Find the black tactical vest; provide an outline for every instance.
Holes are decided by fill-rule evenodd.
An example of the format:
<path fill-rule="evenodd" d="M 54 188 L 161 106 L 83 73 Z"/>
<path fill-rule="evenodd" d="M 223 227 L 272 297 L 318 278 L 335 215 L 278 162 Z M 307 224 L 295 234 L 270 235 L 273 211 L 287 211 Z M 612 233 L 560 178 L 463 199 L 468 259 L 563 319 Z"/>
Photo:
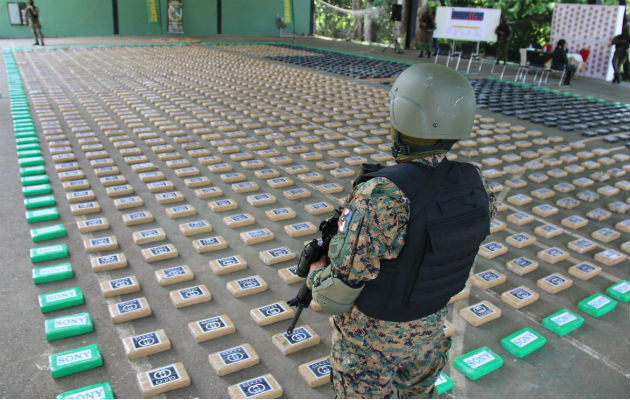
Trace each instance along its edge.
<path fill-rule="evenodd" d="M 399 187 L 410 200 L 410 218 L 404 246 L 398 258 L 393 260 L 380 260 L 381 267 L 377 278 L 367 283 L 355 303 L 364 314 L 377 319 L 391 321 L 410 321 L 432 314 L 445 306 L 451 297 L 463 290 L 480 244 L 489 233 L 489 199 L 478 172 L 471 164 L 452 162 L 450 168 L 433 196 L 422 206 L 422 192 L 426 189 L 425 184 L 435 169 L 421 164 L 407 162 L 367 174 L 356 181 L 360 182 L 379 176 L 386 177 Z"/>

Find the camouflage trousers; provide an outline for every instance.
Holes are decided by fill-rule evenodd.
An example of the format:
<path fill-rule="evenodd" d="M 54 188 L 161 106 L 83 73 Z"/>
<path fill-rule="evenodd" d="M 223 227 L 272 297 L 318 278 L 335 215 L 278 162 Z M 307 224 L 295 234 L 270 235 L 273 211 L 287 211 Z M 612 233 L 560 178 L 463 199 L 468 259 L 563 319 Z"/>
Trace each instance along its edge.
<path fill-rule="evenodd" d="M 331 359 L 332 373 L 332 384 L 338 398 L 428 398 L 433 394 L 435 381 L 439 373 L 446 364 L 448 351 L 452 341 L 443 334 L 443 325 L 447 310 L 443 309 L 436 313 L 415 321 L 403 322 L 384 321 L 368 317 L 354 306 L 349 312 L 332 317 L 335 324 L 332 341 Z"/>

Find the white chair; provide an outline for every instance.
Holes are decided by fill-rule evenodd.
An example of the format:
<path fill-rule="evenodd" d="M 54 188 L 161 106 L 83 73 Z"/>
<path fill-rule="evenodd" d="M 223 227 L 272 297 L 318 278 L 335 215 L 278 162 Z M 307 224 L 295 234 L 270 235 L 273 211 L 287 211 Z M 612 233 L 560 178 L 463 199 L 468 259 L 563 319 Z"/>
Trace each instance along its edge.
<path fill-rule="evenodd" d="M 470 73 L 470 70 L 473 60 L 477 60 L 479 63 L 479 67 L 477 73 L 479 73 L 481 69 L 481 63 L 478 58 L 473 52 L 473 45 L 468 43 L 464 43 L 461 50 L 458 54 L 458 58 L 455 69 L 457 71 L 462 60 L 468 60 L 468 64 L 466 69 L 466 73 Z"/>
<path fill-rule="evenodd" d="M 446 65 L 448 68 L 452 54 L 451 48 L 449 44 L 443 43 L 439 43 L 438 47 L 438 51 L 435 57 L 434 63 L 438 63 L 438 60 L 439 56 L 446 56 L 447 58 L 445 66 Z"/>

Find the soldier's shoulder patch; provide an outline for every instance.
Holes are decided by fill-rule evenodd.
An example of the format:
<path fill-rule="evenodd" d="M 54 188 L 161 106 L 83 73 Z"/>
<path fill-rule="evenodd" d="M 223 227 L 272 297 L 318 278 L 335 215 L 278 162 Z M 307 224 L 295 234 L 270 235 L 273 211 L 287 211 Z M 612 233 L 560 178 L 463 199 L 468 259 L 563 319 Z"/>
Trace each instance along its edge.
<path fill-rule="evenodd" d="M 350 204 L 346 204 L 343 209 L 339 218 L 338 223 L 338 233 L 342 234 L 346 233 L 350 224 L 351 219 L 355 212 L 355 207 Z"/>

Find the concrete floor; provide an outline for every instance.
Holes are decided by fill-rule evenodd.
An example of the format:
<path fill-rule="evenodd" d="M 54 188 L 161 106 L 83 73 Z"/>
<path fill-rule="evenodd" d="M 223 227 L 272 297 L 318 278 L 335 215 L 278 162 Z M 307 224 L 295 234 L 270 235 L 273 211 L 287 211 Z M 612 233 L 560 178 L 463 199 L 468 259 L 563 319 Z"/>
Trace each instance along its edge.
<path fill-rule="evenodd" d="M 276 270 L 294 264 L 290 261 L 269 268 L 258 261 L 258 251 L 282 245 L 298 253 L 305 238 L 293 239 L 283 233 L 283 223 L 271 224 L 262 214 L 267 207 L 250 207 L 244 196 L 230 191 L 229 186 L 183 153 L 196 166 L 227 194 L 255 217 L 258 224 L 274 231 L 275 241 L 247 247 L 238 238 L 238 233 L 252 228 L 227 229 L 220 220 L 230 212 L 213 215 L 206 206 L 141 140 L 135 139 L 151 162 L 155 163 L 200 213 L 192 219 L 206 218 L 216 229 L 212 235 L 221 234 L 231 247 L 219 253 L 197 254 L 176 226 L 184 220 L 171 220 L 109 141 L 99 133 L 103 145 L 156 218 L 156 223 L 127 228 L 94 174 L 75 137 L 67 135 L 99 201 L 112 226 L 106 234 L 115 234 L 130 263 L 128 268 L 110 273 L 92 273 L 82 241 L 87 236 L 79 234 L 48 149 L 42 147 L 57 203 L 68 237 L 50 242 L 68 243 L 75 279 L 36 286 L 31 282 L 29 250 L 32 246 L 28 229 L 47 223 L 29 225 L 24 220 L 21 190 L 12 129 L 1 131 L 7 145 L 0 148 L 0 174 L 4 189 L 0 194 L 1 219 L 9 229 L 0 229 L 0 240 L 6 273 L 0 287 L 0 318 L 3 322 L 0 337 L 0 356 L 5 362 L 0 375 L 0 397 L 48 398 L 66 390 L 108 380 L 119 398 L 141 397 L 135 378 L 136 373 L 177 361 L 183 362 L 193 381 L 190 387 L 165 394 L 170 398 L 227 398 L 227 386 L 266 373 L 272 373 L 284 388 L 284 398 L 330 398 L 333 394 L 328 386 L 310 389 L 296 371 L 300 364 L 328 354 L 331 334 L 325 315 L 307 309 L 300 318 L 321 336 L 322 344 L 285 357 L 272 345 L 269 337 L 286 329 L 287 321 L 259 328 L 248 315 L 251 308 L 292 297 L 299 285 L 287 285 L 277 278 Z M 553 296 L 537 288 L 535 280 L 551 272 L 564 272 L 573 262 L 566 261 L 553 265 L 542 262 L 538 270 L 522 277 L 505 270 L 505 262 L 522 254 L 535 260 L 537 251 L 550 245 L 565 248 L 572 236 L 565 234 L 550 240 L 539 238 L 537 244 L 521 249 L 510 247 L 508 253 L 492 260 L 478 257 L 475 270 L 493 268 L 507 275 L 509 281 L 486 291 L 473 287 L 469 298 L 452 303 L 448 318 L 457 328 L 446 373 L 455 381 L 455 387 L 441 397 L 462 398 L 626 398 L 630 392 L 630 356 L 628 304 L 620 303 L 614 311 L 596 320 L 577 310 L 577 302 L 621 279 L 630 280 L 629 262 L 603 268 L 603 273 L 587 281 L 574 280 L 573 287 Z M 106 307 L 119 299 L 102 299 L 99 281 L 135 274 L 143 287 L 141 293 L 122 296 L 123 300 L 145 295 L 154 311 L 152 317 L 114 326 Z M 48 354 L 98 342 L 105 361 L 103 367 L 55 380 L 50 377 Z M 70 96 L 69 80 L 61 66 L 65 58 L 15 52 L 21 71 L 40 71 L 24 83 L 32 88 L 41 87 L 52 102 L 48 86 L 55 83 Z M 163 226 L 168 238 L 180 251 L 179 259 L 147 265 L 140 254 L 140 247 L 131 243 L 132 230 Z M 207 354 L 247 342 L 261 355 L 261 364 L 220 378 L 208 364 Z M 504 367 L 477 381 L 468 380 L 451 366 L 453 359 L 480 346 L 487 346 L 504 358 Z M 43 323 L 45 318 L 89 310 L 95 324 L 95 332 L 53 342 L 45 341 Z M 127 361 L 120 337 L 165 328 L 173 345 L 171 350 L 134 361 Z M 227 312 L 237 327 L 237 333 L 197 345 L 186 329 L 187 322 Z M 541 349 L 519 361 L 501 348 L 500 339 L 527 325 L 545 336 L 549 342 Z M 71 286 L 80 286 L 86 296 L 86 305 L 43 315 L 38 308 L 36 295 Z M 296 38 L 297 43 L 413 62 L 418 61 L 415 51 L 400 56 L 389 50 L 315 38 Z M 627 103 L 628 82 L 618 86 L 588 78 L 577 78 L 569 91 Z M 565 307 L 584 315 L 584 326 L 561 338 L 539 325 L 543 317 Z M 212 302 L 175 310 L 168 297 L 168 290 L 205 283 L 213 294 Z M 487 299 L 504 311 L 500 319 L 474 328 L 458 315 L 461 308 Z M 238 299 L 225 292 L 226 281 L 254 274 L 261 275 L 271 288 L 263 293 Z M 162 287 L 156 283 L 154 269 L 187 263 L 195 273 L 195 281 Z M 522 284 L 540 292 L 541 300 L 518 311 L 499 300 L 501 292 Z M 207 269 L 208 260 L 237 253 L 248 259 L 248 270 L 219 277 Z M 46 40 L 48 46 L 55 45 L 163 42 L 169 38 L 54 38 Z M 578 134 L 545 127 L 482 110 L 479 114 L 531 129 L 541 129 L 545 136 L 562 136 L 566 144 L 583 139 Z M 269 190 L 262 181 L 262 191 L 273 192 L 279 200 L 274 207 L 291 206 L 299 213 L 291 222 L 307 220 L 316 223 L 320 220 L 303 212 L 303 203 L 331 199 L 312 189 L 313 197 L 293 203 L 282 196 L 281 190 Z M 582 203 L 578 209 L 564 210 L 546 220 L 557 225 L 566 215 L 584 214 L 596 205 L 605 209 L 610 200 L 604 196 L 595 203 Z M 11 127 L 6 75 L 0 72 L 0 124 Z M 536 223 L 521 227 L 508 223 L 508 228 L 486 239 L 504 242 L 508 234 L 524 231 L 532 233 Z M 585 141 L 586 149 L 602 148 L 628 154 L 628 150 L 598 138 Z M 613 225 L 629 217 L 615 213 L 605 222 L 590 221 L 584 236 L 598 228 Z M 184 41 L 219 41 L 279 40 L 275 38 L 221 37 L 176 39 Z M 558 180 L 552 179 L 544 184 L 529 183 L 523 190 L 505 188 L 498 196 L 504 201 L 512 194 L 554 184 Z M 515 209 L 530 212 L 532 206 L 546 202 L 535 198 L 533 204 L 510 208 L 497 216 L 502 222 Z M 1 47 L 29 47 L 30 40 L 0 40 Z M 327 179 L 344 185 L 346 190 L 333 196 L 338 198 L 349 189 L 349 178 L 335 179 L 326 174 Z M 593 251 L 584 256 L 570 251 L 573 260 L 593 262 Z M 618 249 L 629 237 L 624 232 L 621 238 L 605 246 Z M 386 97 L 387 86 L 369 82 Z M 629 194 L 623 191 L 613 199 L 625 201 Z M 317 170 L 313 162 L 304 162 L 295 155 L 296 163 L 306 164 Z M 256 180 L 251 171 L 243 171 L 250 180 Z M 87 123 L 95 122 L 82 110 Z M 80 84 L 88 87 L 92 82 L 83 79 Z M 503 183 L 507 175 L 493 180 Z"/>

